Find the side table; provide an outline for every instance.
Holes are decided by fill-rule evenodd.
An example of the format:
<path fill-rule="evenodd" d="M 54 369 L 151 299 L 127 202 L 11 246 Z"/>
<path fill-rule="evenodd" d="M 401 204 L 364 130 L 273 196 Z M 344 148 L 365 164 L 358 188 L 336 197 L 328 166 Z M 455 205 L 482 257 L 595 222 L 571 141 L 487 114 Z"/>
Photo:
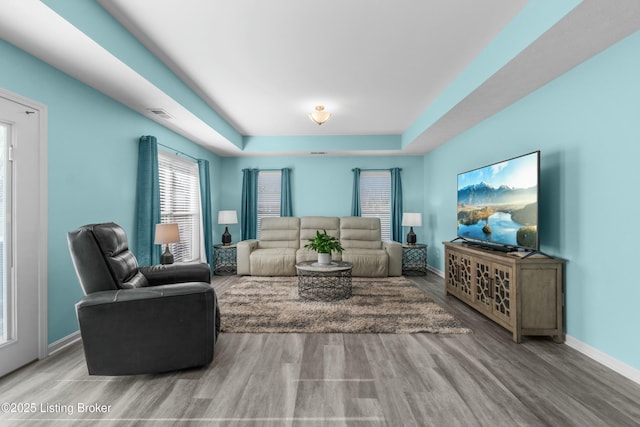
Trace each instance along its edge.
<path fill-rule="evenodd" d="M 237 249 L 236 244 L 226 245 L 218 244 L 214 246 L 213 262 L 214 264 L 214 274 L 219 275 L 232 275 L 237 273 Z"/>
<path fill-rule="evenodd" d="M 402 271 L 402 275 L 426 275 L 427 271 L 427 245 L 423 244 L 403 244 Z"/>

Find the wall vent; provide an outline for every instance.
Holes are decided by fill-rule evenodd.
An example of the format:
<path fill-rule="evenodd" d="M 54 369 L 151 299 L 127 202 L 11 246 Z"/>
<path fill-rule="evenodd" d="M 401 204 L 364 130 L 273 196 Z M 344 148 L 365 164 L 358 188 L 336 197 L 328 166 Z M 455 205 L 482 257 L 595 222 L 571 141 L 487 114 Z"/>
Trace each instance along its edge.
<path fill-rule="evenodd" d="M 328 153 L 325 151 L 314 151 L 309 153 L 312 155 L 325 155 Z"/>
<path fill-rule="evenodd" d="M 148 108 L 147 111 L 148 111 L 155 115 L 164 119 L 173 119 L 173 117 L 163 109 L 161 108 Z"/>

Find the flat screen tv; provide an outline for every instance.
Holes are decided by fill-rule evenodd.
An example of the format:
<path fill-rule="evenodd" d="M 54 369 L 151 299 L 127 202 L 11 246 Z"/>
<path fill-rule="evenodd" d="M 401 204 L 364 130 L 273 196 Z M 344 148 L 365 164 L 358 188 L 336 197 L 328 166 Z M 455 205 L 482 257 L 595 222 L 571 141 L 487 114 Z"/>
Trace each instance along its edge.
<path fill-rule="evenodd" d="M 457 180 L 457 236 L 472 243 L 477 243 L 508 251 L 520 248 L 535 251 L 539 250 L 538 221 L 539 177 L 539 169 L 540 151 L 534 152 L 459 174 Z"/>

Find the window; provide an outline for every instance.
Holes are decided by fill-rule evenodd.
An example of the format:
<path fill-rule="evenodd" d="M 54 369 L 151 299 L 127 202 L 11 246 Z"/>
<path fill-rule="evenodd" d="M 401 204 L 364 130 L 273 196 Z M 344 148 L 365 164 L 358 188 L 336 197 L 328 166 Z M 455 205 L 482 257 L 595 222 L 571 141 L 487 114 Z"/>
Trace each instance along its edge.
<path fill-rule="evenodd" d="M 170 245 L 170 249 L 176 262 L 183 262 L 200 260 L 203 247 L 201 228 L 201 214 L 198 167 L 197 163 L 159 150 L 158 154 L 160 189 L 161 223 L 178 223 L 180 235 L 180 242 Z"/>
<path fill-rule="evenodd" d="M 259 238 L 260 228 L 262 218 L 269 217 L 280 217 L 281 193 L 281 171 L 260 171 L 258 175 L 258 201 L 257 238 Z"/>
<path fill-rule="evenodd" d="M 382 240 L 391 240 L 391 176 L 390 171 L 360 171 L 360 191 L 361 213 L 361 217 L 375 217 L 380 218 L 381 226 L 381 236 Z"/>

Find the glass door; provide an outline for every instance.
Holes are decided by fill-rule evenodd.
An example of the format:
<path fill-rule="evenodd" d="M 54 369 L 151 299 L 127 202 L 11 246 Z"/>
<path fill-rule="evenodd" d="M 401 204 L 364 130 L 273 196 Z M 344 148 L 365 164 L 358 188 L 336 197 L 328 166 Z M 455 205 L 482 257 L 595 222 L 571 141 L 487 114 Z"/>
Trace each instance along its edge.
<path fill-rule="evenodd" d="M 47 211 L 42 193 L 41 150 L 41 128 L 43 119 L 40 111 L 14 99 L 4 97 L 0 87 L 0 377 L 46 354 L 46 332 L 44 320 L 46 315 L 46 252 L 46 236 L 43 241 L 38 237 L 47 234 L 43 217 Z"/>
<path fill-rule="evenodd" d="M 8 307 L 10 282 L 10 274 L 5 273 L 11 269 L 7 267 L 7 252 L 5 249 L 5 243 L 7 235 L 6 230 L 6 211 L 7 205 L 6 200 L 10 199 L 6 193 L 6 188 L 12 188 L 8 184 L 7 174 L 8 140 L 9 129 L 8 125 L 0 123 L 0 344 L 7 342 L 8 332 L 8 315 L 10 307 Z"/>

